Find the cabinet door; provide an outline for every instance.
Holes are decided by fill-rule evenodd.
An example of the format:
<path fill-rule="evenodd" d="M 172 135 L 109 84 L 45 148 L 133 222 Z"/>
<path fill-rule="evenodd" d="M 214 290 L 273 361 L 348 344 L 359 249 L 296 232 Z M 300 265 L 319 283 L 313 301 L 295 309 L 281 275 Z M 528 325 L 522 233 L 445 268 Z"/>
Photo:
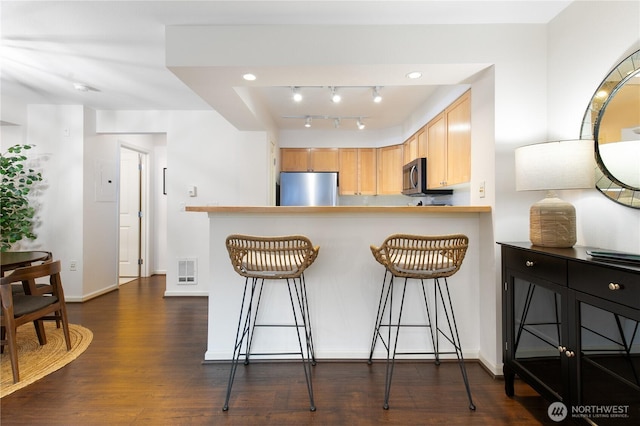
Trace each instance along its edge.
<path fill-rule="evenodd" d="M 339 171 L 339 150 L 336 148 L 314 148 L 310 150 L 310 169 L 313 171 L 320 172 L 324 171 L 329 172 L 335 172 Z"/>
<path fill-rule="evenodd" d="M 427 151 L 428 147 L 427 130 L 425 125 L 421 130 L 417 132 L 417 139 L 418 143 L 417 152 L 417 158 L 427 157 L 428 152 Z"/>
<path fill-rule="evenodd" d="M 622 422 L 640 418 L 640 382 L 639 367 L 640 352 L 638 331 L 640 327 L 640 312 L 636 309 L 632 309 L 575 291 L 578 301 L 578 315 L 580 332 L 578 336 L 579 348 L 575 355 L 580 358 L 577 385 L 577 397 L 572 405 L 608 407 L 625 407 L 627 418 L 592 418 L 598 425 L 618 424 Z"/>
<path fill-rule="evenodd" d="M 441 113 L 428 123 L 427 128 L 427 183 L 427 188 L 438 188 L 446 185 L 446 123 L 444 113 Z"/>
<path fill-rule="evenodd" d="M 341 195 L 356 195 L 358 192 L 358 150 L 354 148 L 344 148 L 339 150 L 339 191 Z"/>
<path fill-rule="evenodd" d="M 567 268 L 565 260 L 524 250 L 511 249 L 503 246 L 502 256 L 503 266 L 503 300 L 504 366 L 506 393 L 513 396 L 513 378 L 515 373 L 548 399 L 562 401 L 569 406 L 571 400 L 570 379 L 570 369 L 575 363 L 575 331 L 570 327 L 569 316 L 568 289 L 566 285 Z"/>
<path fill-rule="evenodd" d="M 471 113 L 470 92 L 467 92 L 446 110 L 447 136 L 447 153 L 446 157 L 447 161 L 447 177 L 446 179 L 447 185 L 453 185 L 470 181 L 471 131 Z"/>
<path fill-rule="evenodd" d="M 358 165 L 359 187 L 359 193 L 362 195 L 373 195 L 377 194 L 377 160 L 376 149 L 372 148 L 362 148 L 358 150 Z"/>
<path fill-rule="evenodd" d="M 415 134 L 409 138 L 404 144 L 403 149 L 403 165 L 408 163 L 417 157 L 418 144 L 417 135 Z"/>
<path fill-rule="evenodd" d="M 403 145 L 394 145 L 378 149 L 378 194 L 401 194 L 402 190 L 402 177 L 403 155 Z"/>
<path fill-rule="evenodd" d="M 283 148 L 280 150 L 281 158 L 281 171 L 309 171 L 309 149 L 305 148 Z"/>

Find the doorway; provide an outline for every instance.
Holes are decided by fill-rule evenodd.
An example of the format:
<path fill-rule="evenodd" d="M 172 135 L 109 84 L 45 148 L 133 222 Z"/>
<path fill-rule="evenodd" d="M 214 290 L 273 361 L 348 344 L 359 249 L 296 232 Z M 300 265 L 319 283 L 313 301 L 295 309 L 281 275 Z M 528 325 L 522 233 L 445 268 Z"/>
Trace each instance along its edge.
<path fill-rule="evenodd" d="M 144 251 L 145 242 L 143 237 L 145 228 L 144 223 L 145 218 L 144 205 L 146 187 L 145 170 L 146 154 L 123 146 L 120 149 L 120 192 L 119 207 L 119 283 L 123 284 L 144 275 L 143 273 Z"/>

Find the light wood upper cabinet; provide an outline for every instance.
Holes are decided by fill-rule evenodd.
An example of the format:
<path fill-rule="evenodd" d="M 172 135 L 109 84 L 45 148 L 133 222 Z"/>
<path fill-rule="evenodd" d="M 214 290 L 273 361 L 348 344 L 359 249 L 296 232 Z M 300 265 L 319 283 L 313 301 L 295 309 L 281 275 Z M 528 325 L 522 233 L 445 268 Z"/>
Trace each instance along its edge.
<path fill-rule="evenodd" d="M 427 124 L 427 186 L 431 189 L 469 182 L 471 166 L 471 122 L 470 91 L 468 91 Z"/>
<path fill-rule="evenodd" d="M 382 195 L 387 194 L 401 194 L 402 190 L 402 167 L 404 163 L 403 150 L 403 145 L 392 145 L 394 146 L 383 147 L 378 149 L 378 194 Z"/>
<path fill-rule="evenodd" d="M 281 171 L 291 172 L 300 171 L 308 171 L 309 165 L 309 148 L 283 148 L 280 150 L 281 160 Z"/>
<path fill-rule="evenodd" d="M 377 194 L 377 150 L 373 148 L 360 148 L 358 151 L 359 177 L 360 187 L 359 191 L 361 195 L 373 195 Z"/>
<path fill-rule="evenodd" d="M 414 159 L 417 158 L 418 146 L 418 141 L 417 134 L 413 134 L 408 140 L 404 142 L 403 151 L 403 164 L 407 164 Z"/>
<path fill-rule="evenodd" d="M 447 109 L 446 108 L 447 120 L 447 185 L 453 185 L 470 181 L 471 160 L 471 111 L 470 92 L 468 91 L 462 96 Z"/>
<path fill-rule="evenodd" d="M 417 132 L 417 158 L 427 157 L 428 142 L 426 126 Z"/>
<path fill-rule="evenodd" d="M 336 148 L 314 148 L 310 150 L 310 170 L 318 172 L 322 171 L 329 172 L 335 172 L 339 171 L 339 150 Z"/>
<path fill-rule="evenodd" d="M 283 148 L 280 150 L 281 156 L 281 171 L 329 171 L 333 172 L 339 170 L 339 152 L 337 148 Z"/>
<path fill-rule="evenodd" d="M 446 127 L 445 114 L 441 113 L 429 122 L 426 127 L 428 143 L 427 152 L 427 186 L 429 189 L 442 187 L 446 185 Z"/>
<path fill-rule="evenodd" d="M 341 195 L 375 195 L 377 190 L 376 185 L 376 166 L 377 162 L 376 149 L 372 148 L 343 148 L 339 150 L 339 161 L 340 165 L 339 172 L 339 191 Z"/>

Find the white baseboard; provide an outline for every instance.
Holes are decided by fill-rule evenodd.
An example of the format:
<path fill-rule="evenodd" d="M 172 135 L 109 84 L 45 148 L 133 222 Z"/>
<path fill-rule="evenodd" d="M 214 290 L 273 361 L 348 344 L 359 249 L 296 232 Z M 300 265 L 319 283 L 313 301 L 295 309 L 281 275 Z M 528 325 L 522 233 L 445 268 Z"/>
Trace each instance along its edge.
<path fill-rule="evenodd" d="M 67 297 L 65 294 L 65 302 L 70 303 L 78 302 L 80 303 L 85 302 L 94 298 L 113 291 L 118 290 L 119 286 L 120 285 L 116 284 L 115 285 L 105 288 L 95 292 L 84 295 L 81 297 Z"/>
<path fill-rule="evenodd" d="M 208 297 L 209 293 L 200 291 L 196 292 L 178 291 L 165 291 L 164 296 L 167 297 L 182 297 L 186 296 L 195 297 Z"/>

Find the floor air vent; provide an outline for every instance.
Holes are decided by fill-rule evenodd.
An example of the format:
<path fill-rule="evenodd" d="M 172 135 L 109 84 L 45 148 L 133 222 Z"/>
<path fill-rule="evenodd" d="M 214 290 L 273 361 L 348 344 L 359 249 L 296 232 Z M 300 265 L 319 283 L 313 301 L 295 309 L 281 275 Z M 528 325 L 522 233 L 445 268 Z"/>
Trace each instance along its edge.
<path fill-rule="evenodd" d="M 178 284 L 196 284 L 197 266 L 196 259 L 178 259 Z"/>

